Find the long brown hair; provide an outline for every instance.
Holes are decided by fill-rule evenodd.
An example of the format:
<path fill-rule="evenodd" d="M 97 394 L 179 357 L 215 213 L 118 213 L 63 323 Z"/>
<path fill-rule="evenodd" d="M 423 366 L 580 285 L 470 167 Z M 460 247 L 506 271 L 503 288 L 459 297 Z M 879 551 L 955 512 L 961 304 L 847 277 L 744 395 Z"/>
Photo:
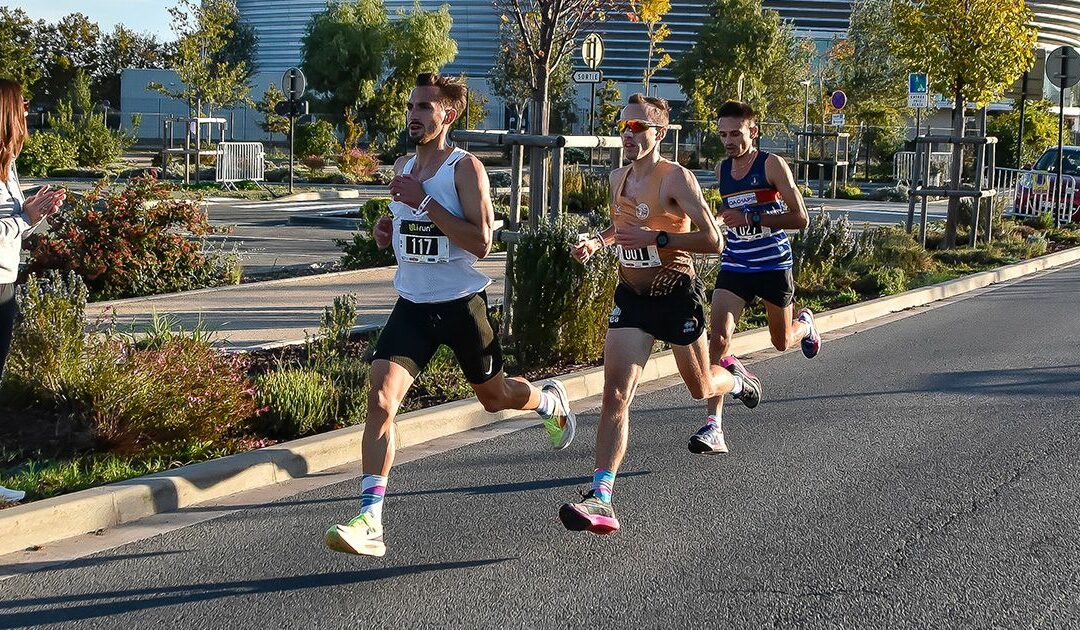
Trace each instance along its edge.
<path fill-rule="evenodd" d="M 9 79 L 0 79 L 0 181 L 7 182 L 11 169 L 16 157 L 22 150 L 28 134 L 23 93 L 21 85 Z"/>

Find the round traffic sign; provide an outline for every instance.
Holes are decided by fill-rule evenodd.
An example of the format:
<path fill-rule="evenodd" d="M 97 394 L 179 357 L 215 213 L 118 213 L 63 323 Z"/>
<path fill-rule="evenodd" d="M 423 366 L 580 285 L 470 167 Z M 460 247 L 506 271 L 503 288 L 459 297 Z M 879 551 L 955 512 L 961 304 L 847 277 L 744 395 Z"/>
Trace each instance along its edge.
<path fill-rule="evenodd" d="M 1050 53 L 1046 60 L 1046 74 L 1052 84 L 1061 89 L 1069 88 L 1080 82 L 1080 54 L 1074 48 L 1067 46 L 1061 46 Z"/>
<path fill-rule="evenodd" d="M 604 44 L 602 39 L 597 33 L 590 33 L 584 40 L 582 45 L 581 52 L 583 61 L 587 67 L 594 70 L 599 66 L 603 59 L 604 53 Z"/>
<path fill-rule="evenodd" d="M 831 94 L 830 101 L 832 107 L 838 110 L 842 110 L 847 104 L 847 95 L 841 90 L 836 90 Z"/>
<path fill-rule="evenodd" d="M 291 67 L 283 73 L 281 84 L 282 90 L 286 98 L 290 100 L 297 100 L 301 98 L 306 88 L 306 78 L 301 70 L 296 67 Z"/>

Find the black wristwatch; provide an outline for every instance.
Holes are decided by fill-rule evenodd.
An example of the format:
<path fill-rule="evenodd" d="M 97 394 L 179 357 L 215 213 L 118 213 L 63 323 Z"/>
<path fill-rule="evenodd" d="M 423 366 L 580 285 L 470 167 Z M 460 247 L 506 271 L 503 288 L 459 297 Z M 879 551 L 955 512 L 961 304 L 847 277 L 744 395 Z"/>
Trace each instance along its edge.
<path fill-rule="evenodd" d="M 658 231 L 656 238 L 656 243 L 657 247 L 662 248 L 667 246 L 669 242 L 669 235 L 664 231 Z"/>
<path fill-rule="evenodd" d="M 749 214 L 749 222 L 751 226 L 756 227 L 760 227 L 762 218 L 760 211 L 755 211 L 750 213 Z"/>

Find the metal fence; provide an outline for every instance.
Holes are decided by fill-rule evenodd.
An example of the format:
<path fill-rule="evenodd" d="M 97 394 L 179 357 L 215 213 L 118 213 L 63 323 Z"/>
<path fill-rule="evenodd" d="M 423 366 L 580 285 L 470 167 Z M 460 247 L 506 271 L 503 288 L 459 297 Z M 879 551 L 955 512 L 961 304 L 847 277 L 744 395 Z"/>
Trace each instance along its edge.
<path fill-rule="evenodd" d="M 1019 216 L 1039 216 L 1045 213 L 1053 213 L 1057 205 L 1056 192 L 1060 195 L 1060 210 L 1057 217 L 1060 222 L 1069 222 L 1080 207 L 1077 197 L 1077 177 L 1067 175 L 1062 178 L 1062 185 L 1058 187 L 1058 176 L 1053 172 L 1002 168 L 996 168 L 993 177 L 994 187 L 997 191 L 998 198 L 1003 199 L 1005 204 L 1004 213 Z"/>
<path fill-rule="evenodd" d="M 915 151 L 902 151 L 896 153 L 893 160 L 894 172 L 894 179 L 897 184 L 912 185 L 915 156 Z M 925 185 L 936 187 L 942 187 L 945 181 L 952 153 L 946 152 L 932 152 L 930 156 L 930 181 Z"/>
<path fill-rule="evenodd" d="M 263 181 L 265 172 L 265 156 L 263 144 L 258 142 L 221 142 L 218 146 L 215 181 L 221 183 L 233 183 L 243 181 Z"/>

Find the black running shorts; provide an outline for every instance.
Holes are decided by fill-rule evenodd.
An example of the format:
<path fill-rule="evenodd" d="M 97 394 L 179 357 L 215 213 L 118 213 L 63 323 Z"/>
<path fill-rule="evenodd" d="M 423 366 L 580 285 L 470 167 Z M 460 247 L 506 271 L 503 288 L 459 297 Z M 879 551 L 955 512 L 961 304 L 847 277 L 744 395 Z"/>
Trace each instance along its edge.
<path fill-rule="evenodd" d="M 482 384 L 501 372 L 503 368 L 502 351 L 493 327 L 488 317 L 486 292 L 479 293 L 444 303 L 414 303 L 400 297 L 378 339 L 371 361 L 386 360 L 401 365 L 415 378 L 427 366 L 440 345 L 446 345 L 453 351 L 468 381 L 474 384 Z"/>
<path fill-rule="evenodd" d="M 609 317 L 609 329 L 636 328 L 662 341 L 675 345 L 685 346 L 694 343 L 705 330 L 704 297 L 703 284 L 696 278 L 684 287 L 664 296 L 645 296 L 637 294 L 630 286 L 620 282 L 615 290 L 613 311 Z"/>
<path fill-rule="evenodd" d="M 792 304 L 794 297 L 794 283 L 791 269 L 783 270 L 751 272 L 734 272 L 721 270 L 718 274 L 715 288 L 729 291 L 742 299 L 749 305 L 757 296 L 773 305 L 784 308 Z"/>

